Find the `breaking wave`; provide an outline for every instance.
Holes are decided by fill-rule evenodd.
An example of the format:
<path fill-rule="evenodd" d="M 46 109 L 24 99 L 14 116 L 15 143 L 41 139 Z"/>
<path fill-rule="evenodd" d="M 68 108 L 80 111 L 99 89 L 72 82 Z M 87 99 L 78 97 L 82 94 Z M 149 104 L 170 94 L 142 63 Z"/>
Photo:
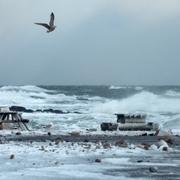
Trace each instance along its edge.
<path fill-rule="evenodd" d="M 180 99 L 176 98 L 176 99 L 163 96 L 164 95 L 158 95 L 151 92 L 143 91 L 141 92 L 136 94 L 127 98 L 126 98 L 119 100 L 109 100 L 105 102 L 107 103 L 97 105 L 95 108 L 98 112 L 111 113 L 122 112 L 126 113 L 127 112 L 145 112 L 164 113 L 164 112 L 169 113 L 167 112 L 175 113 L 179 113 L 180 111 Z"/>
<path fill-rule="evenodd" d="M 5 106 L 14 105 L 20 105 L 33 108 L 34 107 L 35 108 L 41 106 L 52 106 L 54 103 L 54 105 L 58 103 L 69 102 L 76 100 L 76 97 L 74 96 L 67 96 L 64 94 L 53 94 L 51 93 L 55 91 L 49 90 L 35 86 L 4 86 L 0 88 L 0 103 L 2 106 L 7 105 Z"/>
<path fill-rule="evenodd" d="M 48 89 L 41 88 L 37 86 L 29 85 L 25 85 L 27 86 L 2 86 L 0 89 L 0 91 L 18 91 L 33 92 L 51 92 L 51 90 L 46 90 Z"/>
<path fill-rule="evenodd" d="M 127 89 L 133 89 L 139 91 L 139 90 L 143 90 L 143 87 L 139 86 L 117 86 L 111 85 L 109 88 L 109 90 L 114 90 Z"/>
<path fill-rule="evenodd" d="M 129 88 L 125 86 L 113 86 L 113 85 L 108 88 L 111 90 L 124 89 Z"/>
<path fill-rule="evenodd" d="M 112 87 L 87 87 L 77 88 L 76 91 L 67 88 L 70 87 L 62 87 L 50 88 L 51 90 L 44 88 L 36 86 L 4 86 L 0 88 L 0 106 L 5 106 L 18 105 L 33 109 L 41 109 L 50 108 L 59 109 L 64 111 L 75 112 L 80 112 L 80 114 L 67 114 L 60 118 L 58 115 L 53 114 L 49 115 L 43 114 L 27 114 L 28 118 L 33 119 L 35 122 L 43 124 L 45 122 L 52 121 L 58 125 L 61 130 L 75 128 L 83 129 L 95 127 L 99 127 L 100 123 L 105 120 L 110 121 L 114 118 L 114 113 L 146 113 L 148 116 L 148 120 L 161 123 L 161 125 L 173 127 L 174 122 L 178 123 L 180 119 L 180 91 L 168 88 L 159 91 L 158 87 L 153 90 L 143 87 L 138 86 L 130 87 L 110 86 Z M 67 94 L 63 93 L 64 89 L 62 88 L 66 88 Z M 110 89 L 117 89 L 117 91 L 113 91 Z M 129 88 L 127 91 L 122 88 Z M 87 92 L 87 88 L 91 91 Z"/>
<path fill-rule="evenodd" d="M 147 114 L 147 120 L 160 123 L 161 128 L 162 127 L 166 127 L 168 130 L 168 125 L 172 128 L 177 129 L 177 125 L 172 122 L 180 122 L 180 98 L 168 97 L 165 95 L 158 95 L 151 92 L 143 91 L 141 92 L 136 94 L 120 100 L 108 100 L 104 103 L 103 104 L 99 103 L 94 107 L 90 110 L 94 113 L 101 114 L 107 114 L 111 115 L 117 113 L 143 113 Z"/>
<path fill-rule="evenodd" d="M 165 94 L 166 96 L 175 97 L 180 97 L 180 92 L 178 92 L 173 90 L 169 90 L 168 91 L 167 90 Z"/>

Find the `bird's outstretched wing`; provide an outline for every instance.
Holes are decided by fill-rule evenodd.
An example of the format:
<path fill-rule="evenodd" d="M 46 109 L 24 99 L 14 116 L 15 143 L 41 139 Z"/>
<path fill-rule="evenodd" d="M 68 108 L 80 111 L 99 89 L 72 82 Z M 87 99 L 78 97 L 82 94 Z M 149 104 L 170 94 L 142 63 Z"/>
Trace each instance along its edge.
<path fill-rule="evenodd" d="M 34 23 L 34 24 L 43 26 L 44 27 L 48 29 L 49 31 L 50 27 L 48 24 L 44 23 Z"/>
<path fill-rule="evenodd" d="M 49 25 L 50 27 L 54 26 L 54 21 L 55 17 L 53 11 L 50 16 L 50 20 Z"/>

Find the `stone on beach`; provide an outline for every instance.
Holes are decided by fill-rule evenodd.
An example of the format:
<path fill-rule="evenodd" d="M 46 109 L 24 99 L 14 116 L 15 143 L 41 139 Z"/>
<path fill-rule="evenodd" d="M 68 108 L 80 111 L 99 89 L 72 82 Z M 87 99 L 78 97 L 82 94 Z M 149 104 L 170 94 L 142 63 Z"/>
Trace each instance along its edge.
<path fill-rule="evenodd" d="M 47 136 L 51 136 L 51 132 L 46 133 L 49 135 Z"/>
<path fill-rule="evenodd" d="M 62 138 L 59 138 L 55 139 L 55 145 L 57 145 L 61 142 L 63 142 L 63 139 Z"/>
<path fill-rule="evenodd" d="M 95 159 L 96 164 L 97 163 L 101 163 L 101 159 Z"/>
<path fill-rule="evenodd" d="M 165 147 L 169 147 L 166 141 L 165 141 L 161 139 L 162 140 L 159 140 L 157 144 L 158 148 L 163 147 L 161 146 Z"/>
<path fill-rule="evenodd" d="M 108 149 L 111 148 L 111 144 L 109 143 L 103 143 L 102 145 L 104 149 Z"/>
<path fill-rule="evenodd" d="M 21 135 L 23 133 L 19 132 L 16 132 L 16 135 Z"/>
<path fill-rule="evenodd" d="M 150 146 L 150 145 L 146 143 L 143 143 L 136 146 L 145 150 L 149 150 Z"/>
<path fill-rule="evenodd" d="M 162 151 L 172 151 L 172 148 L 170 148 L 167 142 L 162 139 L 160 139 L 157 144 L 157 148 Z"/>
<path fill-rule="evenodd" d="M 137 160 L 138 164 L 139 163 L 143 162 L 143 160 Z"/>
<path fill-rule="evenodd" d="M 115 146 L 122 147 L 128 147 L 127 143 L 122 139 L 119 140 L 115 142 Z"/>
<path fill-rule="evenodd" d="M 45 151 L 45 147 L 44 146 L 40 146 L 42 147 L 38 150 Z"/>
<path fill-rule="evenodd" d="M 80 132 L 72 132 L 68 134 L 72 135 L 70 136 L 80 136 Z"/>
<path fill-rule="evenodd" d="M 154 144 L 152 144 L 149 149 L 152 150 L 158 150 L 158 147 Z"/>
<path fill-rule="evenodd" d="M 9 159 L 14 159 L 15 157 L 15 155 L 13 154 L 11 154 Z"/>
<path fill-rule="evenodd" d="M 149 172 L 154 173 L 158 171 L 156 167 L 149 167 Z"/>
<path fill-rule="evenodd" d="M 174 141 L 170 136 L 162 136 L 164 137 L 160 137 L 159 140 L 161 140 L 161 139 L 168 143 L 170 145 L 171 145 L 175 142 Z"/>

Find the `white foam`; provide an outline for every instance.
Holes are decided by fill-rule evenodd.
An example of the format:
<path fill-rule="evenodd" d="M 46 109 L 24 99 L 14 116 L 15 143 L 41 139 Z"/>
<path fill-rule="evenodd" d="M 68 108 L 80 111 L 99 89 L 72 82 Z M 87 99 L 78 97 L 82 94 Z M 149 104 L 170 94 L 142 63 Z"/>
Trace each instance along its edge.
<path fill-rule="evenodd" d="M 0 88 L 0 91 L 20 91 L 35 92 L 53 92 L 55 91 L 44 89 L 45 88 L 41 88 L 37 86 L 29 85 L 25 85 L 27 86 L 4 86 Z"/>
<path fill-rule="evenodd" d="M 111 90 L 115 90 L 124 89 L 134 89 L 138 91 L 143 90 L 143 87 L 141 86 L 116 86 L 112 85 L 108 88 Z"/>
<path fill-rule="evenodd" d="M 171 128 L 172 129 L 177 128 L 176 124 L 179 124 L 180 114 L 180 98 L 176 97 L 178 92 L 170 93 L 174 95 L 166 95 L 170 92 L 161 95 L 155 94 L 151 92 L 145 91 L 141 91 L 133 95 L 123 99 L 115 100 L 105 98 L 96 96 L 92 97 L 87 95 L 79 96 L 74 95 L 70 96 L 63 94 L 57 92 L 53 93 L 48 90 L 39 87 L 33 86 L 5 86 L 0 88 L 0 106 L 5 106 L 18 105 L 33 109 L 43 109 L 50 108 L 73 112 L 68 114 L 57 114 L 43 113 L 23 114 L 28 118 L 34 122 L 44 125 L 48 124 L 53 121 L 59 130 L 60 131 L 84 131 L 87 129 L 95 128 L 99 130 L 101 122 L 116 122 L 116 118 L 113 113 L 144 113 L 148 114 L 147 119 L 151 121 L 160 123 L 161 127 Z M 84 114 L 78 114 L 72 113 L 76 111 Z M 141 90 L 142 87 L 132 87 Z M 123 87 L 117 86 L 113 86 L 116 88 L 121 88 Z"/>
<path fill-rule="evenodd" d="M 180 98 L 180 92 L 178 92 L 173 90 L 169 90 L 165 92 L 165 95 L 168 96 L 173 97 Z"/>
<path fill-rule="evenodd" d="M 111 90 L 112 90 L 125 89 L 129 87 L 125 86 L 116 86 L 112 85 L 108 88 Z"/>
<path fill-rule="evenodd" d="M 110 113 L 110 114 L 118 112 L 126 113 L 127 112 L 133 113 L 136 112 L 143 112 L 164 113 L 162 112 L 166 113 L 170 112 L 171 113 L 179 113 L 180 105 L 180 99 L 168 98 L 145 91 L 143 91 L 127 98 L 120 100 L 109 100 L 102 104 L 99 103 L 94 109 L 97 112 Z"/>
<path fill-rule="evenodd" d="M 140 91 L 138 90 L 143 90 L 143 87 L 139 86 L 137 86 L 136 85 L 135 90 Z"/>
<path fill-rule="evenodd" d="M 68 102 L 72 104 L 72 102 L 76 100 L 76 96 L 67 96 L 64 94 L 60 94 L 48 93 L 52 91 L 50 91 L 36 86 L 5 86 L 0 88 L 0 105 L 6 106 L 17 105 L 24 106 L 27 108 L 33 108 L 33 109 L 45 107 L 56 107 L 58 103 L 61 103 Z"/>
<path fill-rule="evenodd" d="M 105 114 L 109 115 L 109 119 L 112 123 L 112 118 L 110 119 L 111 116 L 115 113 L 146 113 L 147 115 L 147 120 L 160 123 L 160 127 L 164 127 L 163 126 L 165 123 L 168 128 L 168 125 L 170 125 L 172 129 L 177 128 L 176 124 L 178 124 L 172 121 L 173 119 L 177 119 L 177 122 L 180 122 L 180 98 L 168 97 L 162 95 L 158 95 L 150 92 L 144 91 L 141 92 L 126 98 L 119 100 L 106 100 L 105 103 L 98 103 L 93 107 L 90 110 L 90 112 L 96 114 L 96 116 L 99 114 Z"/>

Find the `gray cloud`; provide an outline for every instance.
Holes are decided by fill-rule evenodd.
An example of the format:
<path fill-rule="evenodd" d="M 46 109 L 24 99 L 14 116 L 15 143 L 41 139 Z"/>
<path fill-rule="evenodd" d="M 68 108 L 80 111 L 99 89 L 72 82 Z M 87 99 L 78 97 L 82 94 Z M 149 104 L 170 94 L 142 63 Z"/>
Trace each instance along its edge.
<path fill-rule="evenodd" d="M 33 1 L 35 0 L 0 0 L 0 16 L 3 17 L 1 21 L 2 27 L 0 31 L 0 47 L 1 51 L 0 56 L 1 69 L 0 74 L 0 84 L 147 84 L 180 84 L 177 77 L 180 75 L 178 67 L 180 66 L 179 58 L 180 56 L 179 50 L 180 42 L 179 36 L 180 28 L 179 14 L 180 4 L 179 0 L 156 0 L 158 1 L 132 0 L 121 1 L 95 0 L 87 1 L 79 0 L 75 1 L 71 0 L 65 1 L 54 0 L 53 3 L 45 0 Z M 56 17 L 57 29 L 54 33 L 46 34 L 45 29 L 35 26 L 32 22 L 39 21 L 47 21 L 51 11 L 55 11 Z"/>

